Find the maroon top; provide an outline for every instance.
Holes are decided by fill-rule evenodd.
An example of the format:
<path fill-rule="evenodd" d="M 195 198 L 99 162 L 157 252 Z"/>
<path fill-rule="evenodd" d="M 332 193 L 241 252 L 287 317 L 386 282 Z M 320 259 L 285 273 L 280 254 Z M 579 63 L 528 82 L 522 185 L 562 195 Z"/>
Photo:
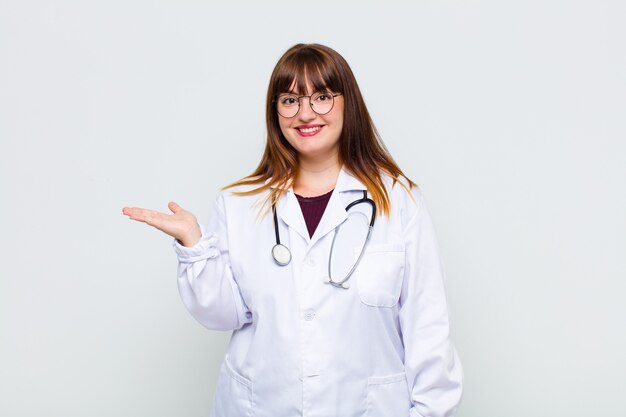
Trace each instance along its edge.
<path fill-rule="evenodd" d="M 305 197 L 295 194 L 302 210 L 303 214 L 310 237 L 312 237 L 320 221 L 331 195 L 333 190 L 320 196 L 309 197 Z"/>

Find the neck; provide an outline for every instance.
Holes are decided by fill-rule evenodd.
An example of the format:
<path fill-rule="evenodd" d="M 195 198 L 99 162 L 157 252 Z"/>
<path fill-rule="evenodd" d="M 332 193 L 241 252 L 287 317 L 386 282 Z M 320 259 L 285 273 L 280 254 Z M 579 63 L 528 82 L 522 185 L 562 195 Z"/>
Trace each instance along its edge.
<path fill-rule="evenodd" d="M 341 167 L 337 158 L 321 162 L 305 161 L 301 160 L 296 182 L 293 187 L 295 193 L 307 197 L 325 194 L 334 189 Z"/>

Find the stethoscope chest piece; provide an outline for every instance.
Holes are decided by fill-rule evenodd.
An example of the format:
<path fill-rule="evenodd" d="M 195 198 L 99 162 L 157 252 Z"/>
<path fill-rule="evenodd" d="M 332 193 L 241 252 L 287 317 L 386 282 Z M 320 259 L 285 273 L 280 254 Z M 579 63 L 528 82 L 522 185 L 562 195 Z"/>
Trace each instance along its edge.
<path fill-rule="evenodd" d="M 276 263 L 281 266 L 287 266 L 291 260 L 291 254 L 289 249 L 285 245 L 279 244 L 275 244 L 272 249 L 272 255 Z"/>

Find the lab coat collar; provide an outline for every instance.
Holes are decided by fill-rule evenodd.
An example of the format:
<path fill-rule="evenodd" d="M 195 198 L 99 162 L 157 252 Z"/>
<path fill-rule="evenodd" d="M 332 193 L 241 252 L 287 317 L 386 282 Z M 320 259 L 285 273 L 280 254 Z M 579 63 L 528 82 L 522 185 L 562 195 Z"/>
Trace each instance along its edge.
<path fill-rule="evenodd" d="M 365 190 L 367 189 L 365 185 L 361 183 L 358 179 L 351 174 L 343 167 L 342 168 L 338 177 L 336 185 L 335 190 L 339 192 L 358 190 Z"/>
<path fill-rule="evenodd" d="M 308 231 L 306 225 L 299 203 L 291 188 L 276 202 L 276 210 L 277 214 L 289 227 L 295 231 L 304 239 L 308 241 L 309 239 Z M 289 245 L 288 243 L 282 241 L 286 237 L 282 237 L 281 243 Z M 281 232 L 281 236 L 285 236 L 285 234 Z"/>
<path fill-rule="evenodd" d="M 347 219 L 347 213 L 345 209 L 345 202 L 340 193 L 349 191 L 360 190 L 366 190 L 366 187 L 356 178 L 349 173 L 342 167 L 338 176 L 335 188 L 330 198 L 321 220 L 313 236 L 309 237 L 308 231 L 299 203 L 291 185 L 282 198 L 280 198 L 276 205 L 277 214 L 286 224 L 308 242 L 310 247 L 318 240 L 329 232 L 333 230 Z"/>
<path fill-rule="evenodd" d="M 321 219 L 311 239 L 310 247 L 318 240 L 330 232 L 331 232 L 348 218 L 345 208 L 347 204 L 346 198 L 342 197 L 342 193 L 352 191 L 366 190 L 367 189 L 357 178 L 351 175 L 343 166 L 337 180 L 335 188 Z"/>

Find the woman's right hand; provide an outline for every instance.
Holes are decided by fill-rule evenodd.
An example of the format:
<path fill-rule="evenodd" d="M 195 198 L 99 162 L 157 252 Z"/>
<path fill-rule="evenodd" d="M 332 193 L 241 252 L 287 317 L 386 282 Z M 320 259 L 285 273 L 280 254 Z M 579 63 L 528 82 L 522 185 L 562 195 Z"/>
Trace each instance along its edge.
<path fill-rule="evenodd" d="M 121 212 L 130 219 L 142 222 L 154 227 L 175 238 L 184 246 L 189 247 L 193 246 L 201 239 L 201 231 L 198 225 L 196 217 L 190 212 L 184 209 L 174 202 L 169 202 L 168 207 L 174 214 L 167 214 L 147 209 L 136 207 L 124 207 Z"/>

